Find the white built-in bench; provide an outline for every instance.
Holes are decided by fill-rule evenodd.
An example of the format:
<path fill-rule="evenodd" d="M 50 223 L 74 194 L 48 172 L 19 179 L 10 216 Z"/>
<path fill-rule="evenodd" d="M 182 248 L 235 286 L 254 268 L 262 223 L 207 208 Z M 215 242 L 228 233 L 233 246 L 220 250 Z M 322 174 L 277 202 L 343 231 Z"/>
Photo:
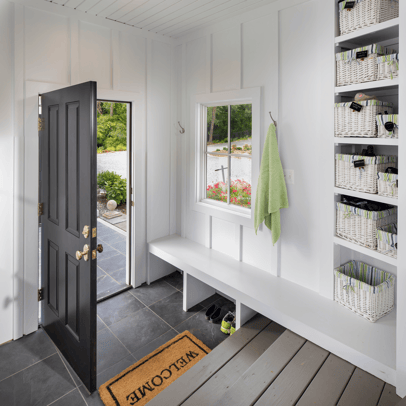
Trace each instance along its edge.
<path fill-rule="evenodd" d="M 155 256 L 167 262 L 183 272 L 184 284 L 184 297 L 183 306 L 185 311 L 218 291 L 236 300 L 236 327 L 239 328 L 257 312 L 261 314 L 359 367 L 395 386 L 396 359 L 395 354 L 396 312 L 394 311 L 376 323 L 371 323 L 363 319 L 329 299 L 321 296 L 316 292 L 281 278 L 276 277 L 266 272 L 177 235 L 173 235 L 149 242 L 149 252 L 151 257 Z M 151 265 L 149 271 L 149 281 L 155 280 L 154 269 Z M 333 273 L 333 269 L 324 271 Z"/>

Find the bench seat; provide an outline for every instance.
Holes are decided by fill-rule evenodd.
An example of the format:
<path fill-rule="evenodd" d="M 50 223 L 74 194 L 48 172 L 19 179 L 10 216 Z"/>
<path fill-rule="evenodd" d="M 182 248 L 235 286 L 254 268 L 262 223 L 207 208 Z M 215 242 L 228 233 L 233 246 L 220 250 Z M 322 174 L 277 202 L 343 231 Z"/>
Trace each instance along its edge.
<path fill-rule="evenodd" d="M 236 301 L 237 320 L 237 328 L 244 324 L 257 312 L 263 315 L 344 359 L 395 386 L 396 359 L 395 355 L 396 341 L 396 312 L 394 311 L 376 323 L 370 323 L 333 301 L 320 295 L 316 292 L 282 278 L 276 277 L 260 269 L 236 260 L 231 257 L 176 235 L 172 235 L 149 242 L 149 252 L 184 272 L 184 310 L 186 311 L 218 290 Z M 334 272 L 330 269 L 325 272 Z"/>

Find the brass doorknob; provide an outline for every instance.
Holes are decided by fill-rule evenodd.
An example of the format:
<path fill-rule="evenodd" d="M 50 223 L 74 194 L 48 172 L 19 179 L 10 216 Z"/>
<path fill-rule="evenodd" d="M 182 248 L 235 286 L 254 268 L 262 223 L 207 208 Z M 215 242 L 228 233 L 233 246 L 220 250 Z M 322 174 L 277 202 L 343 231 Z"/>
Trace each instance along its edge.
<path fill-rule="evenodd" d="M 102 244 L 98 244 L 96 248 L 96 250 L 100 253 L 104 252 L 103 251 L 103 247 Z"/>
<path fill-rule="evenodd" d="M 82 258 L 83 257 L 85 261 L 88 261 L 88 254 L 90 250 L 90 249 L 89 245 L 85 244 L 82 252 L 80 251 L 76 251 L 76 258 L 77 260 L 81 260 Z"/>

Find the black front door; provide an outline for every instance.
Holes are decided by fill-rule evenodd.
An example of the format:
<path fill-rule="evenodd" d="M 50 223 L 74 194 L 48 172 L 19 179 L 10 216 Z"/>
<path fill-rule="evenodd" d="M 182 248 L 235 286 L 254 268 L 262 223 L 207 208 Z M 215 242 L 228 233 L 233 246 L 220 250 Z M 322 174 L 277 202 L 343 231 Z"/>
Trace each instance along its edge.
<path fill-rule="evenodd" d="M 96 280 L 97 276 L 96 243 L 96 190 L 97 173 L 96 160 L 97 118 L 96 114 L 97 92 L 97 82 L 88 82 L 41 95 L 43 127 L 40 132 L 41 192 L 40 200 L 43 204 L 41 243 L 41 277 L 44 294 L 42 304 L 42 325 L 90 392 L 96 389 Z"/>

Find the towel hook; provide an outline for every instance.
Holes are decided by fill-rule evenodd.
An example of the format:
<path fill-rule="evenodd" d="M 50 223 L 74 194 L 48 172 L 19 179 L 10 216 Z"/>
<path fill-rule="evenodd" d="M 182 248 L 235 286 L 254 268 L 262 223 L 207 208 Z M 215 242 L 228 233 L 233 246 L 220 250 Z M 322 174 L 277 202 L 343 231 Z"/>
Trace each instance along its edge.
<path fill-rule="evenodd" d="M 271 110 L 269 113 L 271 118 L 274 123 L 275 127 L 277 126 L 277 122 L 273 119 L 271 112 Z"/>
<path fill-rule="evenodd" d="M 178 120 L 178 124 L 181 129 L 180 131 L 179 129 L 180 134 L 184 134 L 185 133 L 185 129 L 181 126 L 180 122 Z"/>

